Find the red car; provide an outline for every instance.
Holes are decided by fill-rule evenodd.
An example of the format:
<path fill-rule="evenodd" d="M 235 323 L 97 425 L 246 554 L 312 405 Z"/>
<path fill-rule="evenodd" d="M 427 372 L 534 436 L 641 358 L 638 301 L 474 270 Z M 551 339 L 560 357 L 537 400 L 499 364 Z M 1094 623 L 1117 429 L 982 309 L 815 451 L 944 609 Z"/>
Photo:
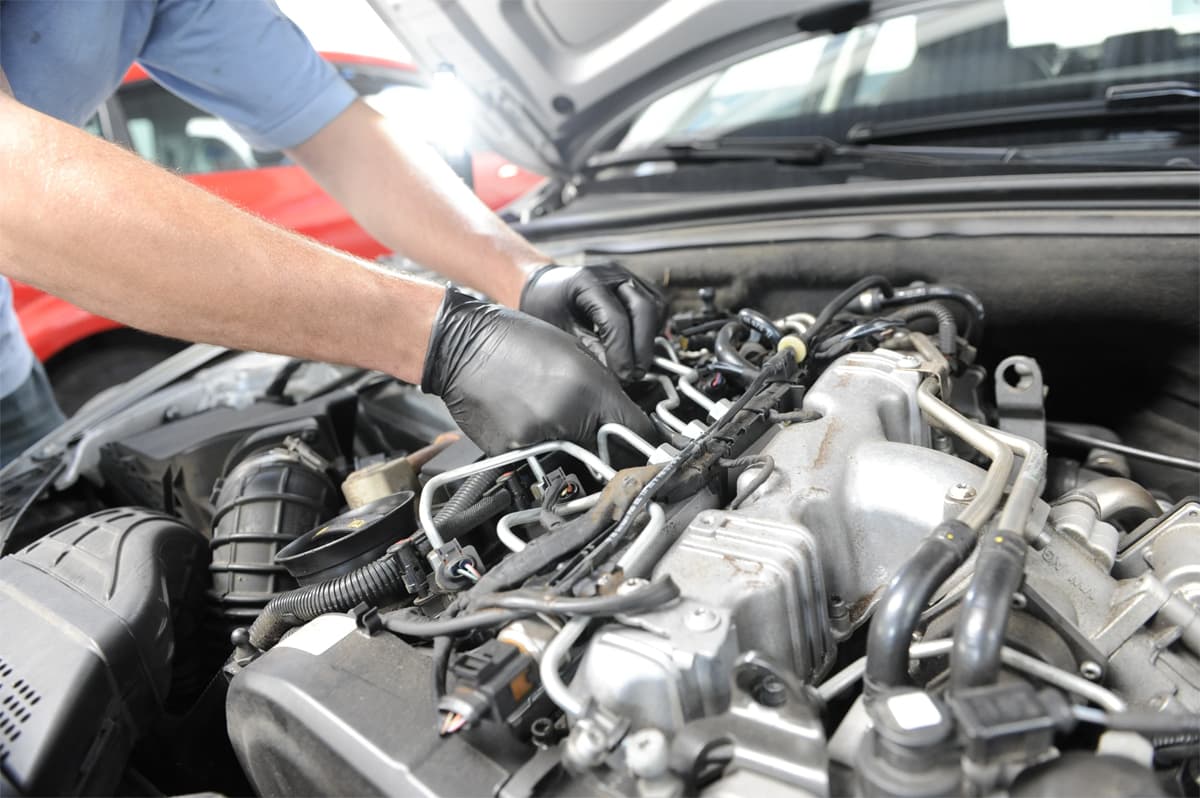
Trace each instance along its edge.
<path fill-rule="evenodd" d="M 185 176 L 190 181 L 277 224 L 370 260 L 388 251 L 362 228 L 300 168 L 279 152 L 255 151 L 225 123 L 162 89 L 136 64 L 116 92 L 86 125 L 88 130 Z M 13 302 L 25 334 L 36 356 L 45 364 L 63 411 L 70 414 L 99 390 L 128 379 L 186 344 L 128 328 L 13 280 Z M 405 119 L 423 120 L 422 104 L 429 102 L 430 88 L 414 67 L 381 59 L 327 52 L 323 56 L 337 67 L 345 79 L 370 103 L 384 113 L 402 113 Z M 449 161 L 489 207 L 498 209 L 543 180 L 490 152 L 477 152 Z"/>

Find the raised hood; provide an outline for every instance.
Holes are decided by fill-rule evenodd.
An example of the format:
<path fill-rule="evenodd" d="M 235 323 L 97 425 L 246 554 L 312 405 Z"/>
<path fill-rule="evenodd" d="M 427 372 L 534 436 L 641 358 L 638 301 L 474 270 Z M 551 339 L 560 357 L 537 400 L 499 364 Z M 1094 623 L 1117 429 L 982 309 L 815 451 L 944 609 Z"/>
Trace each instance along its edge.
<path fill-rule="evenodd" d="M 817 0 L 368 0 L 424 69 L 452 71 L 472 99 L 475 129 L 508 158 L 544 173 L 570 173 L 603 140 L 653 98 L 689 79 L 811 30 L 839 29 L 854 24 L 868 14 L 869 2 L 821 2 Z"/>

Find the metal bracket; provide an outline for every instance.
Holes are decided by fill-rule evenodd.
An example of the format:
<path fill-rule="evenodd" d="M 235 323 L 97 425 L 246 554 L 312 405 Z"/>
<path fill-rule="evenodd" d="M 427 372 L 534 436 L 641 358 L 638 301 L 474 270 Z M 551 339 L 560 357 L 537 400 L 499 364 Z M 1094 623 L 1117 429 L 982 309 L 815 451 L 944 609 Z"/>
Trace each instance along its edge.
<path fill-rule="evenodd" d="M 1040 367 L 1035 359 L 1015 354 L 1001 361 L 996 368 L 994 376 L 996 405 L 999 418 L 998 427 L 1002 430 L 1032 440 L 1040 446 L 1045 446 L 1046 436 L 1045 410 L 1044 406 L 1045 390 Z"/>
<path fill-rule="evenodd" d="M 1028 614 L 1050 626 L 1062 639 L 1078 663 L 1081 674 L 1092 681 L 1101 682 L 1105 676 L 1108 668 L 1108 657 L 1097 648 L 1088 638 L 1027 582 L 1019 590 L 1026 600 L 1024 609 Z"/>

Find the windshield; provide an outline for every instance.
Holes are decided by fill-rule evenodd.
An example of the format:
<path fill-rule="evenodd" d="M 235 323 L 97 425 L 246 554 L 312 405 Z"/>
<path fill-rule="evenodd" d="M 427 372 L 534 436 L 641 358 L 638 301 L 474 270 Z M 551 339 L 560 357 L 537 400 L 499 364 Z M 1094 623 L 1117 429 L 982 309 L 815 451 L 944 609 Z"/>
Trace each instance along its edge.
<path fill-rule="evenodd" d="M 679 89 L 653 103 L 635 121 L 617 145 L 617 151 L 637 150 L 665 142 L 708 140 L 724 137 L 824 136 L 843 143 L 880 124 L 968 112 L 1082 101 L 1103 102 L 1110 87 L 1171 81 L 1196 82 L 1200 66 L 1200 0 L 1009 0 L 952 5 L 865 24 L 840 34 L 815 36 L 744 60 Z M 1023 143 L 1096 137 L 1096 133 L 1077 125 L 1071 133 L 1040 131 Z M 970 143 L 1003 144 L 993 136 L 986 141 L 975 136 Z"/>

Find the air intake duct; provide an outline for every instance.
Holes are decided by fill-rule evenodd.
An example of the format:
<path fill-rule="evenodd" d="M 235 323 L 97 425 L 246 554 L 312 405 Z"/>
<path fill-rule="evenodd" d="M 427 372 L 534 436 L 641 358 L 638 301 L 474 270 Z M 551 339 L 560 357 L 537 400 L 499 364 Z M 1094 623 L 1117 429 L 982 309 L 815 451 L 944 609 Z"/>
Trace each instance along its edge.
<path fill-rule="evenodd" d="M 327 462 L 297 438 L 288 438 L 282 446 L 250 454 L 231 468 L 218 487 L 213 523 L 210 599 L 223 624 L 224 642 L 233 628 L 249 626 L 274 596 L 297 586 L 287 569 L 273 561 L 281 548 L 334 515 L 342 499 L 327 469 Z"/>

